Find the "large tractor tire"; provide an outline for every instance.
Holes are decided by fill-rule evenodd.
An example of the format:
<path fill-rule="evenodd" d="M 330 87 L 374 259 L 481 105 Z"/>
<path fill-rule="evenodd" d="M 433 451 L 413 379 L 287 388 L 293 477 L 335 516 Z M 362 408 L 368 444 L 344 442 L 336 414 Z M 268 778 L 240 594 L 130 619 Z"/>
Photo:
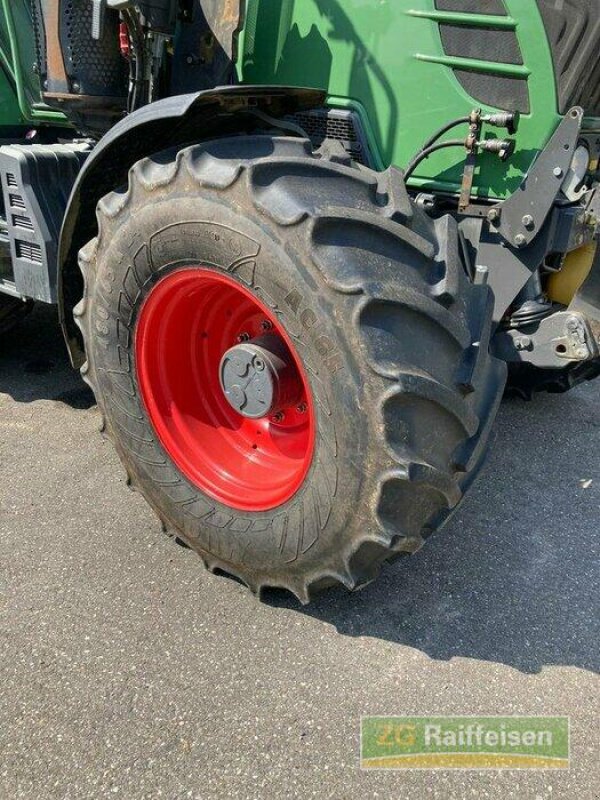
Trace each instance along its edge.
<path fill-rule="evenodd" d="M 382 561 L 413 551 L 451 514 L 479 469 L 505 382 L 505 366 L 489 355 L 492 301 L 488 288 L 470 284 L 461 261 L 456 223 L 448 216 L 433 223 L 408 198 L 400 172 L 392 169 L 382 174 L 356 167 L 338 151 L 313 151 L 308 140 L 255 135 L 214 141 L 139 161 L 130 172 L 129 186 L 104 198 L 98 206 L 98 237 L 80 252 L 86 292 L 75 312 L 85 340 L 87 360 L 82 372 L 95 393 L 109 434 L 133 484 L 146 498 L 168 530 L 198 552 L 210 570 L 234 574 L 258 594 L 265 587 L 283 587 L 306 603 L 314 592 L 338 582 L 353 590 L 375 578 Z"/>

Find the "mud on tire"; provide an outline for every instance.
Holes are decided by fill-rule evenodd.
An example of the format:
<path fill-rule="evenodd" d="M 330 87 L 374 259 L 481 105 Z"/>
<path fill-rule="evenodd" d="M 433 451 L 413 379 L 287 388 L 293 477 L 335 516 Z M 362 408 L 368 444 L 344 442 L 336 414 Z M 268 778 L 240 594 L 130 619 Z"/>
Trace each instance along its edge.
<path fill-rule="evenodd" d="M 86 292 L 75 313 L 84 336 L 88 360 L 81 371 L 95 393 L 109 434 L 134 486 L 140 490 L 168 529 L 197 551 L 209 568 L 238 576 L 256 593 L 264 587 L 284 587 L 306 603 L 313 592 L 338 582 L 353 590 L 374 578 L 383 560 L 417 550 L 431 531 L 440 526 L 457 505 L 479 469 L 505 382 L 505 366 L 489 355 L 492 300 L 488 288 L 470 284 L 461 262 L 456 223 L 449 217 L 432 222 L 408 198 L 400 172 L 393 169 L 381 174 L 357 168 L 340 152 L 313 151 L 308 141 L 257 135 L 209 142 L 142 160 L 132 168 L 127 187 L 104 198 L 98 206 L 98 236 L 79 254 Z M 156 283 L 175 270 L 192 266 L 226 272 L 272 310 L 300 353 L 313 395 L 317 426 L 314 456 L 304 483 L 292 498 L 278 508 L 249 513 L 218 503 L 186 478 L 160 443 L 142 401 L 136 371 L 135 334 L 140 308 Z"/>

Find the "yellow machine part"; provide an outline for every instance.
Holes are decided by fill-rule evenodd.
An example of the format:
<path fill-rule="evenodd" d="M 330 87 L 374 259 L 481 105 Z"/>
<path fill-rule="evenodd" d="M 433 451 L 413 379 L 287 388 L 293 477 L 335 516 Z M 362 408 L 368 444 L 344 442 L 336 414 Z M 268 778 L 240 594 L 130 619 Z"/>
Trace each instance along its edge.
<path fill-rule="evenodd" d="M 547 285 L 547 292 L 549 300 L 568 306 L 588 276 L 593 265 L 598 243 L 592 242 L 568 254 L 561 270 L 551 275 Z"/>

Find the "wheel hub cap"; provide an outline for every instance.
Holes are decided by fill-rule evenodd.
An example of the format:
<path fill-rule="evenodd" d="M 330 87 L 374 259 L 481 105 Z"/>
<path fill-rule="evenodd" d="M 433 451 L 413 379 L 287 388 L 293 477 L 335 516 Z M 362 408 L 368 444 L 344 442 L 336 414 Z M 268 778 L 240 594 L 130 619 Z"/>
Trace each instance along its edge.
<path fill-rule="evenodd" d="M 233 347 L 224 354 L 220 366 L 220 383 L 227 400 L 235 411 L 250 419 L 258 419 L 279 413 L 288 406 L 301 403 L 302 397 L 302 383 L 289 352 L 282 340 L 277 336 L 272 334 L 247 342 L 243 342 Z"/>

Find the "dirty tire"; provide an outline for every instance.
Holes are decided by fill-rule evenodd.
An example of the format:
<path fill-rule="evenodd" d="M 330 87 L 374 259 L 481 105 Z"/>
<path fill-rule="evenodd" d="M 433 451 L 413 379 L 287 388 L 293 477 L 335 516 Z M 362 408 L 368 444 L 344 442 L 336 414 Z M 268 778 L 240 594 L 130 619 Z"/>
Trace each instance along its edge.
<path fill-rule="evenodd" d="M 505 365 L 489 355 L 492 299 L 487 287 L 470 285 L 461 262 L 456 222 L 448 216 L 433 223 L 408 198 L 400 172 L 393 168 L 381 174 L 357 168 L 337 149 L 314 151 L 307 140 L 255 135 L 219 140 L 144 159 L 130 170 L 129 185 L 98 203 L 98 235 L 79 255 L 86 293 L 74 311 L 85 340 L 87 361 L 81 371 L 95 394 L 109 434 L 134 486 L 144 495 L 167 529 L 197 551 L 209 569 L 237 576 L 254 591 L 281 586 L 306 603 L 314 592 L 337 583 L 354 590 L 372 580 L 385 560 L 417 550 L 431 531 L 439 527 L 456 507 L 479 469 L 505 382 Z M 142 401 L 136 367 L 135 334 L 140 310 L 152 289 L 175 270 L 193 267 L 227 273 L 270 308 L 299 352 L 310 384 L 316 417 L 316 441 L 310 469 L 299 489 L 283 506 L 249 513 L 218 502 L 185 477 L 160 443 Z"/>

